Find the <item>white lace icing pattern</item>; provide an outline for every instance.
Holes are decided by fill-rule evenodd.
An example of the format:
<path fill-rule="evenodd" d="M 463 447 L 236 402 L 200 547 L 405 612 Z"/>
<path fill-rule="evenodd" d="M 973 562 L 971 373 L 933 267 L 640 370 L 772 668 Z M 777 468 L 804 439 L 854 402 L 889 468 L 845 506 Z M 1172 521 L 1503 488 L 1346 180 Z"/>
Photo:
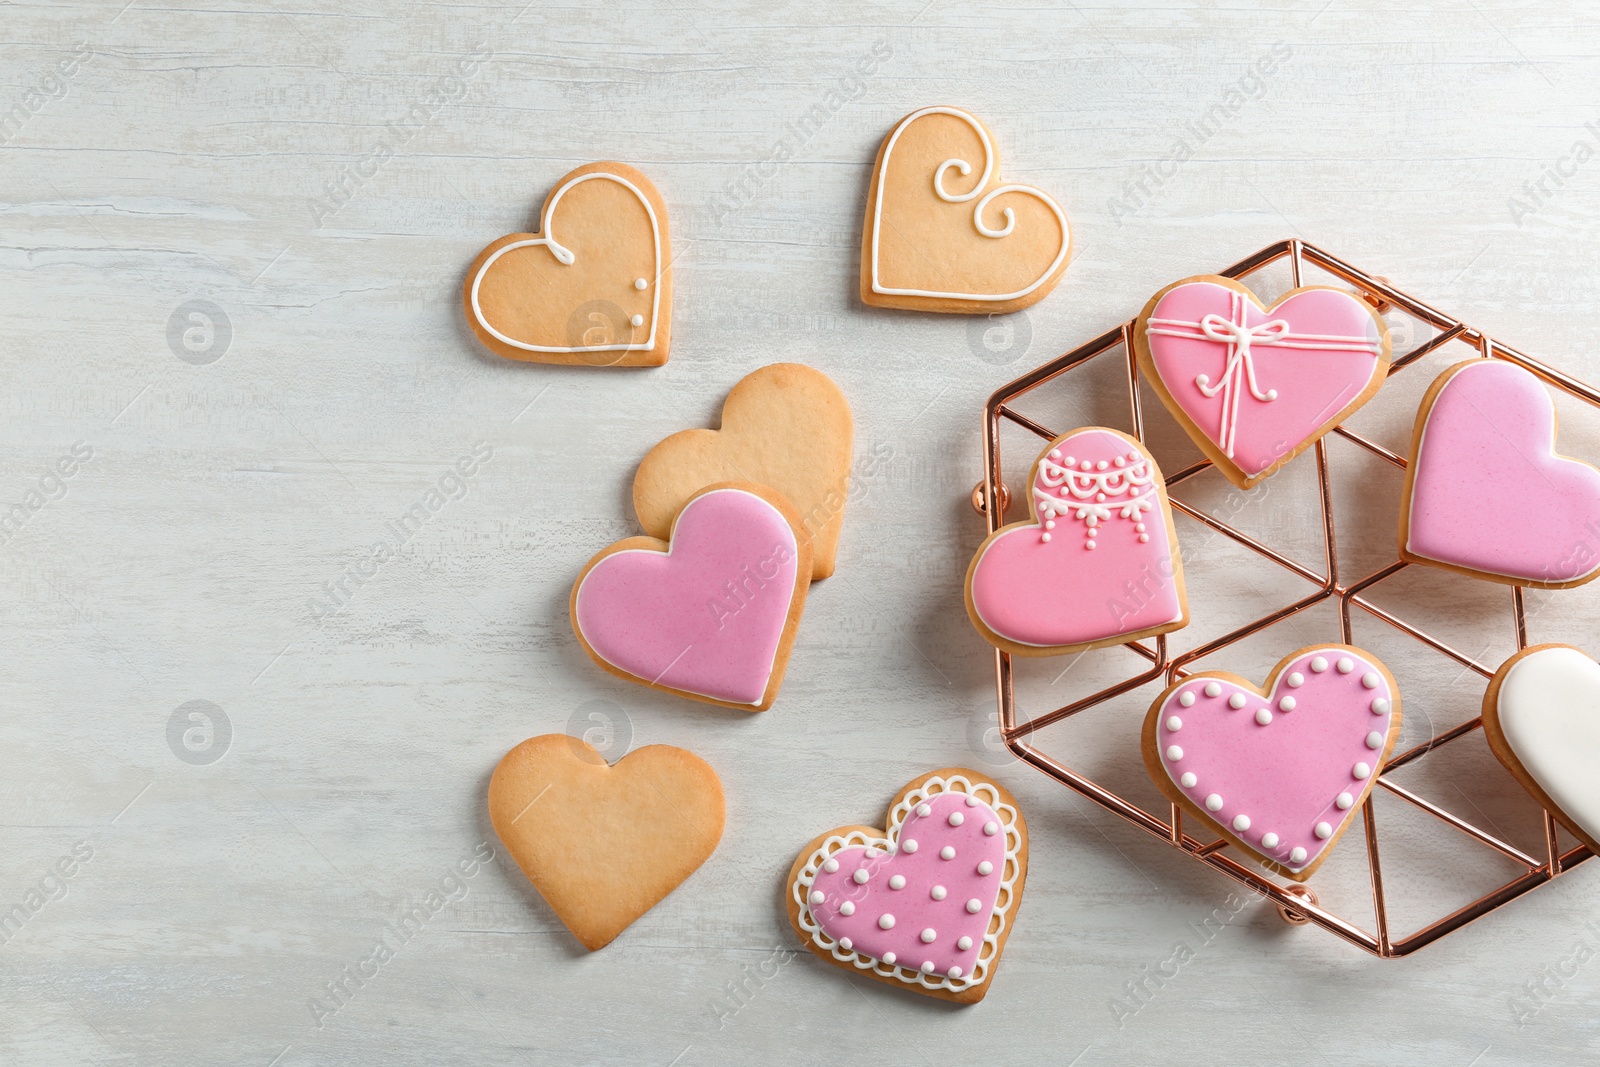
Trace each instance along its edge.
<path fill-rule="evenodd" d="M 1149 460 L 1133 449 L 1112 463 L 1102 460 L 1097 463 L 1062 455 L 1062 447 L 1057 447 L 1041 458 L 1033 490 L 1042 531 L 1040 540 L 1049 542 L 1056 518 L 1068 516 L 1085 523 L 1085 548 L 1092 551 L 1096 546 L 1095 538 L 1101 534 L 1100 524 L 1115 516 L 1133 523 L 1139 542 L 1148 542 L 1143 513 L 1157 507 L 1158 495 Z"/>

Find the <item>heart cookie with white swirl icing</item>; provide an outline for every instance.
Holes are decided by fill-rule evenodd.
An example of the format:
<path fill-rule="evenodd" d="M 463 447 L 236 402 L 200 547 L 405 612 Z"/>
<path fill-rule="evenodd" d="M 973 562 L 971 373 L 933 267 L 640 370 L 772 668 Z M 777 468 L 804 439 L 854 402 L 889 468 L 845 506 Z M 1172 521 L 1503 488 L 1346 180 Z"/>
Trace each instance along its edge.
<path fill-rule="evenodd" d="M 980 120 L 961 108 L 939 106 L 920 109 L 901 120 L 880 147 L 869 194 L 863 234 L 860 291 L 863 302 L 875 306 L 948 313 L 995 314 L 1016 311 L 1038 302 L 1054 288 L 1070 261 L 1070 230 L 1064 211 L 1050 195 L 1035 187 L 1002 181 L 996 140 Z"/>
<path fill-rule="evenodd" d="M 847 825 L 818 836 L 803 850 L 790 871 L 785 895 L 790 921 L 810 951 L 831 964 L 891 984 L 959 1003 L 974 1003 L 985 996 L 1015 920 L 1027 873 L 1027 827 L 1015 799 L 1005 788 L 970 770 L 946 767 L 914 779 L 891 801 L 885 829 Z"/>

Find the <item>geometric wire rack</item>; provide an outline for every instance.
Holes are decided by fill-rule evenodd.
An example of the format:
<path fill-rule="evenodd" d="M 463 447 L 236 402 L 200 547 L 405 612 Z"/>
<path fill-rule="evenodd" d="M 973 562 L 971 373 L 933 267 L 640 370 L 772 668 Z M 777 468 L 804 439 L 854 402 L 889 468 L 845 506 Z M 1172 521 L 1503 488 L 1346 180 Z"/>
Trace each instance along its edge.
<path fill-rule="evenodd" d="M 1411 565 L 1399 559 L 1351 582 L 1342 578 L 1338 563 L 1326 440 L 1314 445 L 1324 542 L 1322 574 L 1290 558 L 1217 517 L 1170 496 L 1171 507 L 1295 575 L 1311 586 L 1307 595 L 1179 656 L 1169 656 L 1166 635 L 1123 645 L 1149 663 L 1142 672 L 1067 705 L 1019 719 L 1010 654 L 996 649 L 996 680 L 1001 737 L 1014 755 L 1110 812 L 1269 899 L 1288 923 L 1316 925 L 1383 959 L 1408 955 L 1558 876 L 1592 855 L 1582 844 L 1562 853 L 1555 818 L 1543 811 L 1544 857 L 1533 856 L 1402 786 L 1391 774 L 1481 728 L 1481 716 L 1470 719 L 1392 757 L 1379 774 L 1378 786 L 1515 862 L 1522 872 L 1481 897 L 1398 938 L 1390 930 L 1376 817 L 1370 793 L 1362 814 L 1376 930 L 1370 932 L 1323 907 L 1307 885 L 1285 884 L 1235 859 L 1225 839 L 1202 840 L 1186 834 L 1180 808 L 1171 804 L 1164 820 L 1048 755 L 1033 742 L 1035 732 L 1160 678 L 1168 685 L 1188 675 L 1187 665 L 1323 602 L 1335 602 L 1343 643 L 1352 643 L 1352 611 L 1360 610 L 1414 638 L 1488 680 L 1495 670 L 1369 600 L 1368 591 Z M 1584 384 L 1498 342 L 1448 315 L 1296 238 L 1269 246 L 1220 273 L 1242 280 L 1287 257 L 1292 285 L 1298 288 L 1307 262 L 1347 284 L 1381 311 L 1391 306 L 1429 324 L 1437 336 L 1392 360 L 1390 377 L 1446 344 L 1459 340 L 1476 348 L 1481 356 L 1513 362 L 1581 402 L 1600 408 L 1600 395 Z M 984 431 L 984 480 L 974 489 L 972 502 L 992 532 L 1004 524 L 1010 493 L 1001 479 L 1000 426 L 1005 420 L 1048 441 L 1060 434 L 1013 409 L 1016 399 L 1094 360 L 1123 350 L 1133 437 L 1144 440 L 1145 428 L 1133 342 L 1133 320 L 999 388 L 986 404 Z M 1341 425 L 1330 431 L 1402 470 L 1408 459 Z M 1508 594 L 1518 650 L 1528 646 L 1523 588 L 1512 585 Z M 1165 478 L 1169 490 L 1212 466 L 1204 459 Z"/>

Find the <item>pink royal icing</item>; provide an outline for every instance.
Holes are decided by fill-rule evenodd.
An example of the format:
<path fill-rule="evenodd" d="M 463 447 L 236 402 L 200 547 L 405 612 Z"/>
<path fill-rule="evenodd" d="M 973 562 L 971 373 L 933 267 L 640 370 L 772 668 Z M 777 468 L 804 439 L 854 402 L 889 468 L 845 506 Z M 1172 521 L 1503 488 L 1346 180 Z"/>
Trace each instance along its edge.
<path fill-rule="evenodd" d="M 851 952 L 923 974 L 972 979 L 1006 875 L 1008 833 L 1000 815 L 987 803 L 967 793 L 946 792 L 925 799 L 911 809 L 883 846 L 850 846 L 830 853 L 806 892 L 806 906 L 820 931 Z"/>
<path fill-rule="evenodd" d="M 794 532 L 781 512 L 762 497 L 741 489 L 719 489 L 694 498 L 676 518 L 669 551 L 623 550 L 603 558 L 585 574 L 575 597 L 575 625 L 589 646 L 608 663 L 647 682 L 732 703 L 757 705 L 763 702 L 796 588 L 798 550 Z"/>
<path fill-rule="evenodd" d="M 1146 339 L 1153 364 L 1173 402 L 1246 476 L 1256 476 L 1317 437 L 1324 424 L 1365 391 L 1384 365 L 1378 356 L 1385 350 L 1377 323 L 1364 302 L 1348 292 L 1322 288 L 1299 291 L 1265 313 L 1241 292 L 1215 282 L 1197 281 L 1176 286 L 1162 296 L 1148 317 Z"/>
<path fill-rule="evenodd" d="M 1162 767 L 1188 798 L 1257 853 L 1295 872 L 1315 862 L 1327 845 L 1355 815 L 1384 758 L 1395 698 L 1386 675 L 1373 658 L 1338 646 L 1305 651 L 1284 667 L 1266 698 L 1228 679 L 1198 675 L 1172 690 L 1161 703 L 1157 731 Z"/>
<path fill-rule="evenodd" d="M 1556 584 L 1587 579 L 1600 570 L 1600 471 L 1586 464 L 1554 455 L 1555 413 L 1549 393 L 1532 373 L 1502 360 L 1484 359 L 1456 370 L 1436 395 L 1423 427 L 1417 447 L 1406 548 L 1410 554 L 1455 566 L 1516 579 Z"/>
<path fill-rule="evenodd" d="M 1072 432 L 1052 444 L 1037 464 L 1031 503 L 1036 521 L 999 534 L 987 543 L 973 569 L 970 592 L 976 615 L 996 635 L 1018 644 L 1045 647 L 1087 644 L 1180 622 L 1184 617 L 1154 462 L 1133 440 L 1101 428 Z"/>

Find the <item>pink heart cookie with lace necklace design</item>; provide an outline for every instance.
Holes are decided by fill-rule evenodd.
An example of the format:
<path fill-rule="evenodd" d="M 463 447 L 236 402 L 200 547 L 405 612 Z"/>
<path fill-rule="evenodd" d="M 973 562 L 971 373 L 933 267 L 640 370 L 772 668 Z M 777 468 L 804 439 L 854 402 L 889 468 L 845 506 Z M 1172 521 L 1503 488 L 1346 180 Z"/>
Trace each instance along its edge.
<path fill-rule="evenodd" d="M 770 707 L 780 686 L 812 574 L 809 543 L 796 537 L 801 522 L 788 501 L 769 488 L 751 483 L 724 483 L 704 488 L 684 505 L 673 523 L 670 542 L 638 536 L 610 545 L 588 563 L 574 585 L 570 600 L 571 620 L 580 643 L 600 667 L 621 678 L 702 701 L 756 712 Z"/>
<path fill-rule="evenodd" d="M 841 827 L 812 840 L 791 868 L 786 896 L 790 921 L 812 953 L 844 969 L 941 998 L 968 1004 L 983 999 L 1011 929 L 1024 886 L 1027 866 L 1027 827 L 1014 798 L 1006 789 L 965 768 L 945 768 L 914 779 L 892 801 L 885 831 L 859 826 Z"/>
<path fill-rule="evenodd" d="M 966 601 L 970 619 L 987 641 L 1014 654 L 1032 656 L 1065 654 L 1177 630 L 1187 623 L 1185 590 L 1176 537 L 1160 468 L 1137 440 L 1116 430 L 1092 427 L 1075 430 L 1049 443 L 1032 473 L 1031 520 L 1010 524 L 992 533 L 974 555 L 967 574 Z"/>
<path fill-rule="evenodd" d="M 1223 475 L 1247 489 L 1285 465 L 1376 394 L 1387 373 L 1391 347 L 1386 323 L 1366 301 L 1345 290 L 1322 287 L 1297 288 L 1266 308 L 1247 287 L 1231 279 L 1209 275 L 1186 279 L 1164 288 L 1147 303 L 1135 324 L 1134 339 L 1140 369 L 1169 410 Z"/>
<path fill-rule="evenodd" d="M 1352 646 L 1334 644 L 1302 648 L 1274 667 L 1265 691 L 1227 672 L 1199 672 L 1168 688 L 1154 702 L 1144 723 L 1143 748 L 1147 769 L 1160 790 L 1188 813 L 1219 830 L 1226 839 L 1295 881 L 1306 881 L 1359 813 L 1399 735 L 1401 716 L 1399 690 L 1390 672 L 1375 656 Z"/>
<path fill-rule="evenodd" d="M 1554 452 L 1558 419 L 1548 391 L 1532 373 L 1506 361 L 1480 358 L 1456 364 L 1443 372 L 1426 393 L 1417 417 L 1401 509 L 1400 554 L 1405 561 L 1444 567 L 1498 583 L 1565 589 L 1600 577 L 1600 469 Z"/>

